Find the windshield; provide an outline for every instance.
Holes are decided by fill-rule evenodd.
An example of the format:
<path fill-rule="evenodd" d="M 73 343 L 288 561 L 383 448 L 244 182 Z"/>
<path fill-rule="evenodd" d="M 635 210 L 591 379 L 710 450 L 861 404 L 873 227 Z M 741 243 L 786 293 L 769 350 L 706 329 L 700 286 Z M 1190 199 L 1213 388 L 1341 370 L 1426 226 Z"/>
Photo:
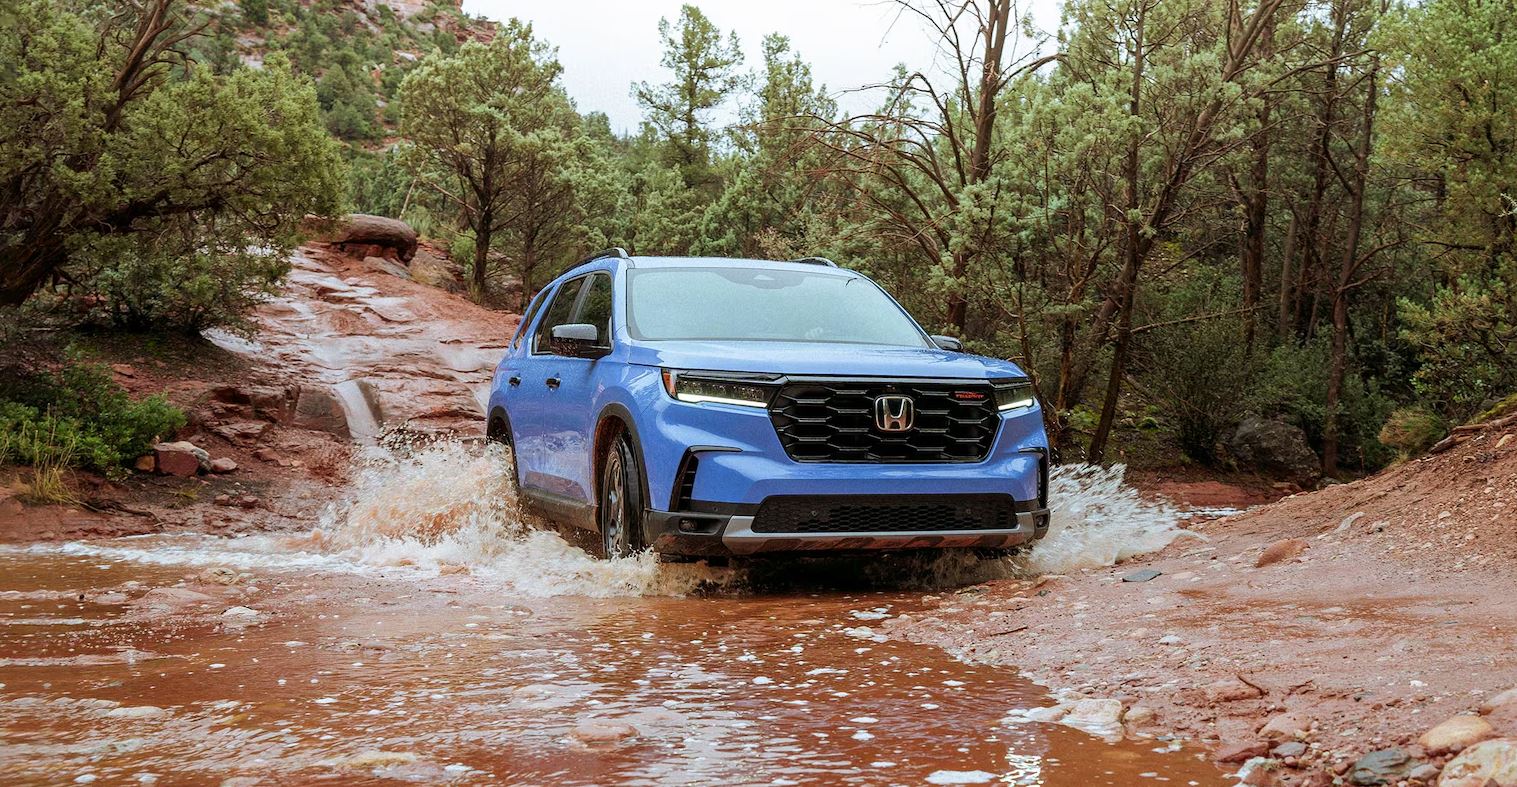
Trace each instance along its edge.
<path fill-rule="evenodd" d="M 633 338 L 641 340 L 759 340 L 846 343 L 915 347 L 929 346 L 920 329 L 889 296 L 868 279 L 818 271 L 715 267 L 629 270 L 628 327 Z"/>

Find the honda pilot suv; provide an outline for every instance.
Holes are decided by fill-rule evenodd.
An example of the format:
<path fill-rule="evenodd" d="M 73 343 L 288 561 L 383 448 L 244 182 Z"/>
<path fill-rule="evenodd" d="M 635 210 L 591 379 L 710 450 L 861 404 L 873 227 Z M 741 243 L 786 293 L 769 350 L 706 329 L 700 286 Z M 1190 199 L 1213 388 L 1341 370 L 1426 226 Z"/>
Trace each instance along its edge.
<path fill-rule="evenodd" d="M 873 280 L 820 258 L 785 261 L 630 256 L 617 248 L 591 257 L 553 281 L 534 298 L 495 373 L 488 401 L 487 437 L 510 446 L 516 487 L 529 507 L 558 522 L 597 531 L 607 558 L 648 550 L 687 557 L 955 547 L 1007 550 L 1041 537 L 1047 529 L 1048 446 L 1038 403 L 1024 373 L 1012 363 L 963 353 L 955 339 L 929 335 Z"/>

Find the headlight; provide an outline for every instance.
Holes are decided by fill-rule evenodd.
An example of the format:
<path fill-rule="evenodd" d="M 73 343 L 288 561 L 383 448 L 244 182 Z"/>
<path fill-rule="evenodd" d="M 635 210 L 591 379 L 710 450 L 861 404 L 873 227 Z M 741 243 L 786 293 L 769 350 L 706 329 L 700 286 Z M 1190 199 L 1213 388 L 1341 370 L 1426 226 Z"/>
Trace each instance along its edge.
<path fill-rule="evenodd" d="M 663 369 L 662 376 L 665 390 L 672 397 L 682 402 L 695 403 L 708 402 L 762 408 L 768 407 L 772 389 L 764 385 L 745 378 L 731 378 L 719 376 L 711 376 L 671 369 Z"/>
<path fill-rule="evenodd" d="M 994 385 L 996 405 L 999 411 L 1018 410 L 1033 407 L 1037 402 L 1032 386 L 1028 380 L 1017 380 L 997 381 Z"/>

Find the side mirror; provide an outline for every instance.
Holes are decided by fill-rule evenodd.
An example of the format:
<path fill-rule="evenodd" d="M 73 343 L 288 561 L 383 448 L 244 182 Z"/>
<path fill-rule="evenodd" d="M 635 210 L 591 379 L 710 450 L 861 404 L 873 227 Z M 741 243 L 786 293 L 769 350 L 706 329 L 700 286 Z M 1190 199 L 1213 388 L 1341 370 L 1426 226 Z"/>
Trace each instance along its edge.
<path fill-rule="evenodd" d="M 593 359 L 601 357 L 610 353 L 610 347 L 597 346 L 598 330 L 594 325 L 582 323 L 569 323 L 552 326 L 550 334 L 550 347 L 554 354 L 572 357 Z"/>
<path fill-rule="evenodd" d="M 963 352 L 963 345 L 961 340 L 957 338 L 945 335 L 930 335 L 930 339 L 935 343 L 938 348 L 948 351 L 959 352 Z"/>

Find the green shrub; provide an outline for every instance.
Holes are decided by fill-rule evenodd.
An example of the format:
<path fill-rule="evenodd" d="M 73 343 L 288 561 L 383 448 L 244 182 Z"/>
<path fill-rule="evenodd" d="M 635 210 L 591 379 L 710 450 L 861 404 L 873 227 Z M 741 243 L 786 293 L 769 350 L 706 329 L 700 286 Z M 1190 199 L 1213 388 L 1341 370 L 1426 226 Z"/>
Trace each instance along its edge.
<path fill-rule="evenodd" d="M 1423 407 L 1405 407 L 1393 411 L 1378 435 L 1379 442 L 1386 446 L 1397 450 L 1402 458 L 1418 455 L 1423 453 L 1447 434 L 1447 424 L 1439 415 Z"/>
<path fill-rule="evenodd" d="M 185 415 L 159 395 L 134 402 L 102 366 L 71 362 L 51 371 L 9 379 L 0 385 L 0 460 L 44 468 L 60 466 L 80 467 L 109 472 L 149 450 L 155 442 L 186 424 Z"/>

